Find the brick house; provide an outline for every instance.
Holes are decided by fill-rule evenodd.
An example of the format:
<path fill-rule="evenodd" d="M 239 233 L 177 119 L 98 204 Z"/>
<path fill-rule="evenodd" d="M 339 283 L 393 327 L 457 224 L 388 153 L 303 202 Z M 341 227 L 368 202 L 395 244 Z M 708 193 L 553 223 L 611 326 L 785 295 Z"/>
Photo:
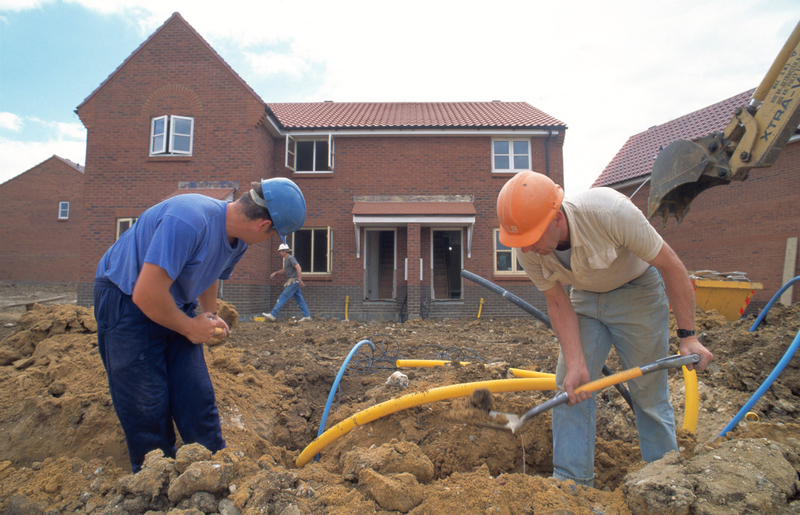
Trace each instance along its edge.
<path fill-rule="evenodd" d="M 800 235 L 800 175 L 800 136 L 794 135 L 773 167 L 751 170 L 747 180 L 710 188 L 699 195 L 691 204 L 691 209 L 680 225 L 676 226 L 674 219 L 664 228 L 659 217 L 651 222 L 682 259 L 689 270 L 714 270 L 719 272 L 744 271 L 749 281 L 763 284 L 763 289 L 754 296 L 751 307 L 763 307 L 785 282 L 784 273 L 785 268 L 790 278 L 798 276 L 797 255 L 791 251 Z M 610 186 L 631 197 L 636 205 L 646 214 L 650 183 L 642 183 L 648 179 L 659 150 L 676 140 L 690 140 L 723 130 L 737 108 L 747 104 L 754 90 L 750 90 L 630 137 L 606 168 L 594 182 L 593 187 Z M 792 302 L 800 300 L 800 291 L 794 287 Z"/>
<path fill-rule="evenodd" d="M 79 268 L 79 243 L 81 227 L 84 171 L 84 167 L 56 155 L 0 185 L 0 242 L 0 280 L 5 282 L 58 283 L 76 282 Z"/>
<path fill-rule="evenodd" d="M 361 103 L 265 103 L 176 12 L 76 109 L 88 131 L 79 295 L 78 303 L 90 305 L 94 271 L 100 256 L 145 209 L 172 195 L 192 191 L 232 200 L 247 192 L 251 181 L 272 177 L 286 177 L 298 183 L 309 207 L 305 225 L 289 242 L 303 268 L 306 300 L 314 316 L 396 320 L 423 316 L 446 317 L 476 316 L 483 298 L 482 316 L 527 316 L 519 308 L 459 276 L 462 268 L 490 279 L 543 309 L 543 299 L 497 240 L 496 196 L 506 181 L 517 171 L 531 169 L 547 174 L 563 186 L 564 123 L 523 102 Z M 275 240 L 251 247 L 221 292 L 245 317 L 270 309 L 283 287 L 268 274 L 282 266 Z M 282 315 L 297 315 L 295 304 L 288 303 Z"/>

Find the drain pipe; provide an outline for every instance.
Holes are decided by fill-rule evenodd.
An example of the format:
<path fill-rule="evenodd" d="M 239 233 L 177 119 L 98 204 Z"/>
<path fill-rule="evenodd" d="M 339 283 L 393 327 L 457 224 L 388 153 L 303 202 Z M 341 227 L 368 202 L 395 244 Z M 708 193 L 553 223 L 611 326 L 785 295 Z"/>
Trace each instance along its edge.
<path fill-rule="evenodd" d="M 549 142 L 552 135 L 552 129 L 548 129 L 548 135 L 545 141 L 545 159 L 546 171 L 545 175 L 550 178 L 550 172 L 549 149 Z"/>

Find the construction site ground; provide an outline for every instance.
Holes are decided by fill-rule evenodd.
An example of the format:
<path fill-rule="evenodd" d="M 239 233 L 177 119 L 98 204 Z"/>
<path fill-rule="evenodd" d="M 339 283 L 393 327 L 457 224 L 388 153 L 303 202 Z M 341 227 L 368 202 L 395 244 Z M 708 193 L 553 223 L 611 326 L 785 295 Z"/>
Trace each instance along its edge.
<path fill-rule="evenodd" d="M 75 305 L 75 285 L 55 286 L 0 284 L 0 306 L 63 295 L 68 297 L 25 310 L 24 306 L 0 309 L 0 511 L 5 514 L 143 514 L 148 512 L 294 515 L 382 513 L 442 514 L 655 514 L 800 513 L 798 470 L 800 466 L 800 360 L 795 357 L 751 410 L 754 414 L 721 439 L 716 437 L 758 389 L 787 352 L 800 329 L 800 305 L 774 307 L 756 332 L 749 332 L 753 317 L 729 323 L 717 313 L 697 311 L 698 332 L 716 358 L 707 370 L 698 374 L 700 411 L 695 433 L 684 429 L 685 385 L 681 371 L 670 371 L 671 394 L 677 420 L 679 451 L 649 465 L 641 461 L 633 413 L 614 387 L 599 392 L 594 489 L 552 479 L 552 433 L 550 412 L 538 415 L 519 433 L 477 425 L 470 396 L 432 402 L 400 410 L 343 432 L 320 451 L 319 460 L 297 467 L 296 458 L 316 438 L 334 380 L 354 346 L 368 339 L 353 356 L 332 401 L 326 429 L 380 403 L 443 386 L 507 378 L 509 367 L 554 373 L 559 348 L 551 330 L 521 311 L 518 319 L 425 319 L 402 323 L 331 320 L 261 322 L 236 320 L 235 306 L 220 305 L 233 328 L 230 338 L 206 344 L 206 360 L 215 389 L 227 448 L 213 455 L 198 445 L 180 445 L 176 459 L 150 452 L 141 473 L 131 474 L 123 432 L 115 416 L 99 354 L 92 310 Z M 520 414 L 553 396 L 553 391 L 523 391 L 491 395 L 495 410 Z M 396 359 L 439 359 L 449 361 L 445 366 L 395 369 Z M 621 368 L 613 352 L 606 365 L 615 371 Z"/>

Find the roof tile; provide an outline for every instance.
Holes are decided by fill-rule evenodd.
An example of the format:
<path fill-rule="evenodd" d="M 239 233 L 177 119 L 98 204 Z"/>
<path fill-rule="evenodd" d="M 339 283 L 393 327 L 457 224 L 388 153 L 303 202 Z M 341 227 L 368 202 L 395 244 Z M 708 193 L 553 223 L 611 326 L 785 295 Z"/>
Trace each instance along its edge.
<path fill-rule="evenodd" d="M 516 128 L 520 127 L 533 128 L 553 127 L 566 128 L 564 123 L 525 102 L 459 102 L 407 103 L 348 103 L 322 102 L 318 103 L 268 103 L 267 107 L 282 126 L 287 129 L 324 129 L 411 128 Z"/>

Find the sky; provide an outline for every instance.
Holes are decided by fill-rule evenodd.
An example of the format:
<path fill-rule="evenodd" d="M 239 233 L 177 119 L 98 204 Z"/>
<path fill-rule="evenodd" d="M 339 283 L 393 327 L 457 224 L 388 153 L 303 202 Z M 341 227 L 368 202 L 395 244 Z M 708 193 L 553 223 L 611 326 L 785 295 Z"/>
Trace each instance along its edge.
<path fill-rule="evenodd" d="M 538 0 L 479 2 L 472 0 L 337 1 L 237 0 L 213 1 L 183 0 L 0 0 L 0 184 L 55 155 L 85 165 L 86 130 L 74 110 L 128 57 L 175 12 L 179 13 L 266 102 L 470 102 L 498 100 L 528 103 L 567 124 L 564 150 L 565 190 L 572 194 L 588 188 L 632 135 L 757 87 L 800 18 L 799 0 L 558 0 Z"/>

